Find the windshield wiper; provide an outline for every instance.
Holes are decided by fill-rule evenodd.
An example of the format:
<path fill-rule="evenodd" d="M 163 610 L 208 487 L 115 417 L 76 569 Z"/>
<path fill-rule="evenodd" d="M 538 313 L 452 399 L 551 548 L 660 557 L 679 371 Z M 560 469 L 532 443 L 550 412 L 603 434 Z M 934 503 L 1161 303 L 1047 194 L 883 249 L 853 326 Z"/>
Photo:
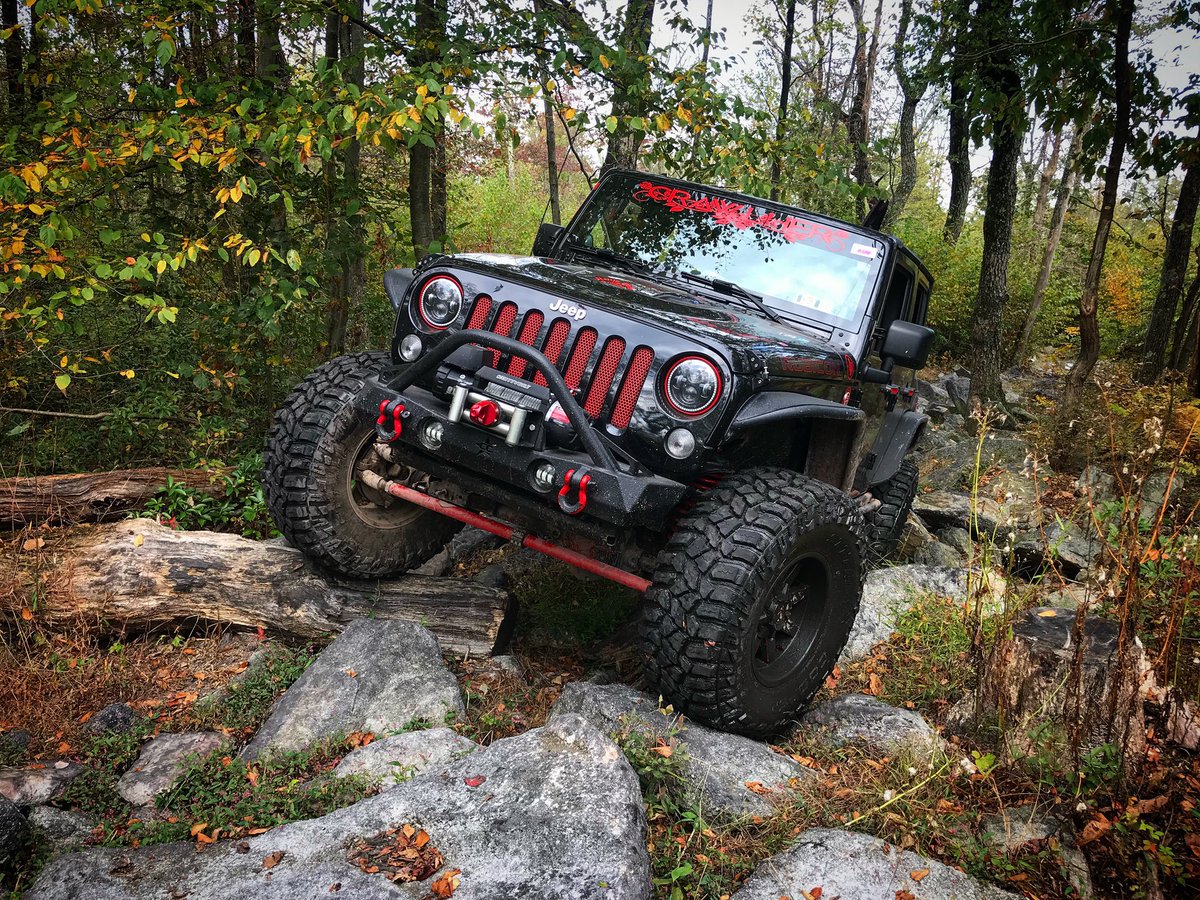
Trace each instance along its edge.
<path fill-rule="evenodd" d="M 588 254 L 611 263 L 617 266 L 639 274 L 657 274 L 657 268 L 648 263 L 627 257 L 609 249 L 590 246 L 569 239 L 566 245 L 569 249 Z"/>
<path fill-rule="evenodd" d="M 677 274 L 686 280 L 708 287 L 714 291 L 745 302 L 751 305 L 764 315 L 776 322 L 782 322 L 780 316 L 763 302 L 759 296 L 733 282 L 718 278 L 711 278 L 688 272 L 681 271 Z"/>

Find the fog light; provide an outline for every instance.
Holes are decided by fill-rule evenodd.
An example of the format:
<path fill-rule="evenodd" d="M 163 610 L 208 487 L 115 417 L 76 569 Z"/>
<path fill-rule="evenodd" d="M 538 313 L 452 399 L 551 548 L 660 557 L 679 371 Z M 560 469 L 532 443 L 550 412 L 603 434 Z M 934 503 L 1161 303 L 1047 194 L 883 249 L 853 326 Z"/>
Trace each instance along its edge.
<path fill-rule="evenodd" d="M 441 447 L 444 434 L 444 426 L 440 421 L 434 420 L 430 420 L 423 425 L 420 432 L 420 438 L 423 444 L 430 449 L 435 450 Z"/>
<path fill-rule="evenodd" d="M 666 436 L 665 447 L 668 454 L 677 459 L 685 459 L 691 455 L 695 448 L 695 439 L 691 432 L 684 428 L 675 428 Z"/>
<path fill-rule="evenodd" d="M 399 347 L 399 354 L 402 360 L 410 363 L 416 360 L 420 356 L 423 351 L 423 343 L 420 337 L 415 334 L 410 334 L 402 338 Z"/>
<path fill-rule="evenodd" d="M 556 482 L 556 472 L 554 467 L 551 463 L 543 462 L 536 467 L 533 473 L 533 479 L 535 486 L 538 490 L 545 491 L 552 490 Z"/>

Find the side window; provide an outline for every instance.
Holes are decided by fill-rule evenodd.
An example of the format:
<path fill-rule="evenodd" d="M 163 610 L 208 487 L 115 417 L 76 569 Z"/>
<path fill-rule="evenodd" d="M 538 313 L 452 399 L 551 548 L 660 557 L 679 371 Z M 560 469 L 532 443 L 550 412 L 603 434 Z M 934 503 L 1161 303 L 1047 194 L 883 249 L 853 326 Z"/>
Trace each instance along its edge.
<path fill-rule="evenodd" d="M 917 298 L 911 319 L 916 324 L 925 324 L 928 312 L 928 308 L 930 297 L 930 287 L 928 283 L 923 280 L 918 284 Z"/>
<path fill-rule="evenodd" d="M 892 322 L 898 318 L 908 319 L 912 308 L 911 303 L 915 278 L 912 272 L 902 265 L 897 265 L 894 269 L 877 325 L 881 334 L 885 332 Z"/>

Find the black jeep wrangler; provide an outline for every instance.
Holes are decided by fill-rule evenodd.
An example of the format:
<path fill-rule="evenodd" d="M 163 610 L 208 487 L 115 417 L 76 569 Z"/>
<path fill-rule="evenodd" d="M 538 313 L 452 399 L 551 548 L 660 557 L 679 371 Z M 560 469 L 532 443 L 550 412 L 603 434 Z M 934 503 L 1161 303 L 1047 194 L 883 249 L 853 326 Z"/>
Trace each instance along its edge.
<path fill-rule="evenodd" d="M 530 257 L 473 254 L 428 256 L 415 270 L 394 269 L 384 279 L 398 314 L 390 353 L 362 352 L 332 360 L 302 381 L 275 419 L 263 474 L 269 506 L 279 530 L 316 562 L 346 577 L 375 578 L 403 573 L 440 549 L 465 522 L 645 593 L 642 650 L 648 685 L 689 715 L 719 728 L 759 735 L 779 730 L 813 696 L 833 666 L 856 618 L 865 566 L 895 548 L 913 499 L 917 470 L 906 457 L 927 420 L 915 410 L 915 372 L 926 360 L 934 332 L 923 326 L 933 279 L 897 238 L 756 198 L 640 172 L 607 173 L 566 227 L 542 225 Z"/>

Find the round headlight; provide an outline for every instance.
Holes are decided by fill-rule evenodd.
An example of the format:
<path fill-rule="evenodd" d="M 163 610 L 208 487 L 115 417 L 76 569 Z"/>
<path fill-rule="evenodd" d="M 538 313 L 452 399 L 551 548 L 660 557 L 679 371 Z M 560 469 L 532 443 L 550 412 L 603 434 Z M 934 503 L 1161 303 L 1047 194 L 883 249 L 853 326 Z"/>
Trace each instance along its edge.
<path fill-rule="evenodd" d="M 427 281 L 421 290 L 417 305 L 417 311 L 425 325 L 436 330 L 444 329 L 454 322 L 462 309 L 463 301 L 462 289 L 455 279 L 446 275 L 438 275 Z"/>
<path fill-rule="evenodd" d="M 712 362 L 700 356 L 689 356 L 679 359 L 670 365 L 663 376 L 663 386 L 665 398 L 673 411 L 682 415 L 692 417 L 701 415 L 711 410 L 720 398 L 722 385 L 721 373 Z"/>

